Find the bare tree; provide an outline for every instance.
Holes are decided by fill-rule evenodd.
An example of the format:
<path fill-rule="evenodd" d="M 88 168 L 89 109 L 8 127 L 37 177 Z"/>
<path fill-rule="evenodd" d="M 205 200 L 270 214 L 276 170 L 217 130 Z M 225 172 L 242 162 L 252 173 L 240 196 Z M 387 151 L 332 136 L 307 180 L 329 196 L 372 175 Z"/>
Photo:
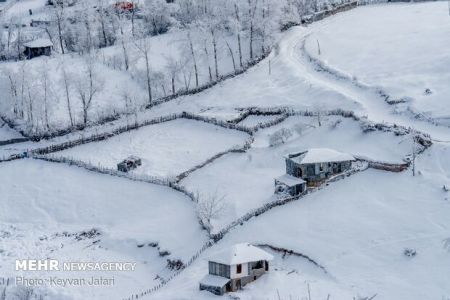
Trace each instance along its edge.
<path fill-rule="evenodd" d="M 50 81 L 49 74 L 48 62 L 47 59 L 43 61 L 42 66 L 42 70 L 40 78 L 43 104 L 44 108 L 44 111 L 43 122 L 46 129 L 48 131 L 50 130 L 49 121 L 49 104 L 50 88 L 49 79 Z"/>
<path fill-rule="evenodd" d="M 234 53 L 229 43 L 227 42 L 229 41 L 225 41 L 228 50 L 231 58 L 232 60 L 233 69 L 236 74 L 237 71 L 236 64 L 235 60 Z"/>
<path fill-rule="evenodd" d="M 235 2 L 234 6 L 235 12 L 236 31 L 238 48 L 239 58 L 240 66 L 242 70 L 243 67 L 243 58 L 242 54 L 241 35 L 241 19 L 238 5 Z"/>
<path fill-rule="evenodd" d="M 84 60 L 85 73 L 76 80 L 75 86 L 81 101 L 83 113 L 83 125 L 86 126 L 88 121 L 88 113 L 91 107 L 93 99 L 97 93 L 101 90 L 102 86 L 101 81 L 97 78 L 97 74 L 95 66 L 94 58 L 91 54 Z"/>
<path fill-rule="evenodd" d="M 192 38 L 190 32 L 188 32 L 187 36 L 189 44 L 189 47 L 192 58 L 194 69 L 195 74 L 196 86 L 197 88 L 199 85 L 199 79 L 197 62 L 195 52 L 193 43 Z"/>
<path fill-rule="evenodd" d="M 254 55 L 254 51 L 253 47 L 255 32 L 255 19 L 258 1 L 259 0 L 248 0 L 248 11 L 249 31 L 249 49 L 250 61 L 253 61 Z"/>
<path fill-rule="evenodd" d="M 207 43 L 207 41 L 205 38 L 204 43 L 204 47 L 205 59 L 207 63 L 208 66 L 209 78 L 210 83 L 213 80 L 212 71 L 210 63 L 209 54 Z"/>
<path fill-rule="evenodd" d="M 122 19 L 119 20 L 120 38 L 121 36 L 120 41 L 123 53 L 123 58 L 124 62 L 125 70 L 128 70 L 129 68 L 129 58 L 127 46 L 126 42 L 127 38 L 124 29 L 125 24 L 123 23 L 126 22 Z"/>
<path fill-rule="evenodd" d="M 216 29 L 213 25 L 210 29 L 212 41 L 214 55 L 215 71 L 215 75 L 217 81 L 219 77 L 218 62 L 217 43 L 216 33 Z"/>
<path fill-rule="evenodd" d="M 66 5 L 65 1 L 63 1 L 55 3 L 55 8 L 53 12 L 53 17 L 55 21 L 57 29 L 59 45 L 61 50 L 61 54 L 65 54 L 65 52 L 63 40 L 63 28 L 65 20 L 65 5 Z"/>
<path fill-rule="evenodd" d="M 197 203 L 197 212 L 200 219 L 205 226 L 210 227 L 211 225 L 211 220 L 220 216 L 225 208 L 225 196 L 219 196 L 217 191 L 213 194 L 207 195 L 206 197 L 202 197 L 197 193 L 196 199 Z"/>
<path fill-rule="evenodd" d="M 143 38 L 144 39 L 138 39 L 134 44 L 138 51 L 144 59 L 145 61 L 145 65 L 146 83 L 148 99 L 148 105 L 152 105 L 152 98 L 153 100 L 152 91 L 151 73 L 150 58 L 150 51 L 151 49 L 149 41 L 147 39 Z"/>
<path fill-rule="evenodd" d="M 167 59 L 166 69 L 168 70 L 170 76 L 171 84 L 172 95 L 176 94 L 176 83 L 179 73 L 181 69 L 181 65 L 180 64 L 176 59 L 171 56 L 170 55 Z"/>
<path fill-rule="evenodd" d="M 63 59 L 62 64 L 62 82 L 64 86 L 64 88 L 66 99 L 66 104 L 67 106 L 70 123 L 72 128 L 74 127 L 74 119 L 72 114 L 71 103 L 71 93 L 70 93 L 72 86 L 71 79 L 66 69 L 65 62 Z"/>

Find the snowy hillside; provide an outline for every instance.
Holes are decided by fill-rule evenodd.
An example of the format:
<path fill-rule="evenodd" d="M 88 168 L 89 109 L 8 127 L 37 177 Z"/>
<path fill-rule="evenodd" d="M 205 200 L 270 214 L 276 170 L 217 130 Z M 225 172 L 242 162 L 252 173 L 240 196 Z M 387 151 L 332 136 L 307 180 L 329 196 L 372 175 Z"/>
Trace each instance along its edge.
<path fill-rule="evenodd" d="M 446 2 L 357 4 L 352 2 L 303 0 L 215 1 L 208 0 L 170 1 L 8 0 L 0 17 L 0 300 L 133 300 L 140 299 L 173 300 L 214 299 L 269 300 L 314 299 L 397 300 L 450 299 L 450 145 L 449 82 L 450 17 Z M 20 270 L 15 261 L 27 259 L 96 265 L 100 269 L 42 270 Z M 37 38 L 52 42 L 51 53 L 24 47 Z M 252 262 L 253 251 L 231 246 L 248 242 L 269 254 Z M 108 270 L 99 266 L 117 266 L 125 264 L 134 268 Z M 340 152 L 341 162 L 324 154 Z M 242 257 L 225 249 L 239 249 L 246 254 Z M 210 291 L 199 289 L 207 282 Z"/>
<path fill-rule="evenodd" d="M 308 37 L 306 47 L 308 52 L 331 68 L 339 71 L 362 83 L 372 86 L 381 86 L 390 96 L 391 100 L 400 100 L 406 103 L 399 106 L 399 110 L 408 111 L 422 115 L 444 125 L 450 125 L 450 113 L 448 104 L 449 94 L 450 71 L 448 67 L 450 60 L 449 51 L 444 51 L 450 43 L 449 11 L 447 2 L 436 2 L 431 4 L 419 3 L 407 6 L 403 5 L 392 5 L 388 11 L 382 6 L 369 6 L 336 17 L 322 22 L 319 29 Z M 318 42 L 320 47 L 320 54 L 318 54 Z M 359 26 L 355 27 L 356 22 Z"/>

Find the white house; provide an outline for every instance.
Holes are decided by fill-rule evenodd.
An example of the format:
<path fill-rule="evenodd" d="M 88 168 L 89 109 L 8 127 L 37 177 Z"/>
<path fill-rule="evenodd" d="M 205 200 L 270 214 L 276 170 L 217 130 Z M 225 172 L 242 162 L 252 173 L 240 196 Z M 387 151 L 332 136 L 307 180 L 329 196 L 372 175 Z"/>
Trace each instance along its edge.
<path fill-rule="evenodd" d="M 226 292 L 239 290 L 243 286 L 257 279 L 269 270 L 269 263 L 274 257 L 263 250 L 248 243 L 241 243 L 221 251 L 209 258 L 209 274 L 204 277 L 200 282 L 200 290 L 207 290 L 217 295 L 222 295 Z"/>

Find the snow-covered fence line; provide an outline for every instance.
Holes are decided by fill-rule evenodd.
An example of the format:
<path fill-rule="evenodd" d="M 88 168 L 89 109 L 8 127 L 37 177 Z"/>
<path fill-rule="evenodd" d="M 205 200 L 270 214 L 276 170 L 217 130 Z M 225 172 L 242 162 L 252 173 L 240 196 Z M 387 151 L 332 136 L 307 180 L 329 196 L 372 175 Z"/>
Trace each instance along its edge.
<path fill-rule="evenodd" d="M 203 162 L 180 174 L 177 176 L 175 182 L 178 183 L 184 179 L 192 173 L 202 168 L 218 159 L 227 154 L 234 153 L 240 153 L 245 152 L 249 149 L 250 149 L 252 142 L 253 144 L 254 138 L 252 134 L 247 140 L 243 146 L 237 146 L 233 147 L 230 149 L 219 153 L 210 158 Z"/>
<path fill-rule="evenodd" d="M 178 92 L 178 93 L 154 100 L 152 104 L 146 106 L 145 109 L 151 109 L 151 108 L 176 99 L 183 96 L 192 95 L 202 92 L 224 81 L 235 77 L 244 73 L 251 68 L 267 57 L 271 50 L 269 47 L 264 54 L 256 57 L 251 61 L 244 63 L 243 67 L 231 73 L 220 76 L 218 79 L 195 88 L 192 88 L 188 90 Z M 50 132 L 36 134 L 31 134 L 23 130 L 18 130 L 23 136 L 32 140 L 37 141 L 44 139 L 49 139 L 69 134 L 79 130 L 81 131 L 87 127 L 99 126 L 111 122 L 119 120 L 124 115 L 116 112 L 113 114 L 105 117 L 88 126 L 81 124 L 77 125 L 72 128 L 60 129 L 54 129 Z M 2 119 L 12 128 L 16 130 L 17 126 L 15 121 L 9 119 L 2 115 Z"/>
<path fill-rule="evenodd" d="M 305 41 L 303 41 L 301 49 L 306 58 L 311 62 L 316 69 L 329 74 L 335 78 L 349 82 L 358 88 L 366 90 L 376 94 L 385 101 L 388 105 L 395 105 L 408 102 L 407 97 L 404 97 L 396 99 L 389 94 L 386 90 L 379 86 L 374 86 L 368 85 L 359 81 L 355 77 L 334 68 L 317 58 L 313 57 L 305 48 Z M 413 111 L 409 106 L 406 111 L 414 118 L 425 121 L 430 123 L 434 125 L 441 125 L 438 121 L 422 113 Z"/>
<path fill-rule="evenodd" d="M 138 174 L 134 174 L 121 172 L 117 170 L 105 167 L 98 165 L 96 166 L 90 163 L 79 160 L 58 156 L 50 154 L 43 155 L 39 154 L 33 154 L 32 158 L 46 161 L 56 163 L 64 163 L 69 165 L 73 165 L 91 171 L 103 174 L 119 177 L 126 178 L 135 181 L 143 182 L 171 187 L 172 182 L 174 181 L 169 178 L 165 178 L 154 176 Z"/>
<path fill-rule="evenodd" d="M 393 3 L 410 3 L 429 2 L 440 1 L 438 0 L 359 0 L 358 2 L 358 6 L 372 5 L 374 4 Z"/>
<path fill-rule="evenodd" d="M 366 170 L 367 169 L 364 165 L 362 167 L 351 170 L 337 176 L 331 178 L 327 180 L 321 185 L 317 187 L 312 187 L 308 189 L 304 192 L 298 195 L 286 197 L 267 203 L 260 207 L 252 210 L 236 220 L 232 222 L 224 228 L 217 233 L 210 236 L 213 241 L 216 242 L 220 241 L 231 229 L 248 221 L 254 217 L 256 217 L 276 207 L 285 205 L 289 203 L 300 199 L 309 194 L 320 190 L 326 186 L 330 183 L 335 182 L 355 174 Z"/>
<path fill-rule="evenodd" d="M 271 50 L 269 47 L 262 55 L 256 57 L 253 61 L 249 61 L 245 63 L 243 67 L 237 70 L 227 74 L 219 76 L 219 78 L 210 82 L 188 90 L 182 91 L 177 92 L 176 94 L 163 97 L 156 100 L 151 104 L 147 105 L 146 108 L 148 109 L 183 96 L 185 96 L 197 94 L 215 86 L 220 83 L 224 81 L 235 77 L 240 75 L 244 73 L 249 69 L 257 64 L 267 57 L 270 54 Z"/>
<path fill-rule="evenodd" d="M 166 285 L 172 280 L 181 274 L 184 270 L 195 262 L 205 250 L 209 248 L 213 245 L 213 241 L 208 241 L 190 258 L 184 266 L 184 267 L 178 270 L 166 279 L 162 279 L 161 283 L 150 288 L 144 291 L 138 292 L 139 293 L 134 293 L 128 297 L 127 298 L 123 298 L 123 300 L 133 300 L 140 299 L 147 295 L 151 294 L 159 290 Z"/>
<path fill-rule="evenodd" d="M 102 141 L 122 133 L 138 129 L 145 126 L 154 125 L 183 118 L 204 122 L 227 129 L 231 129 L 241 131 L 251 135 L 253 133 L 251 128 L 245 126 L 229 123 L 225 121 L 215 119 L 186 112 L 182 112 L 182 113 L 166 115 L 153 119 L 142 121 L 142 122 L 124 126 L 114 129 L 110 132 L 106 132 L 97 134 L 93 134 L 87 137 L 82 137 L 74 140 L 48 146 L 31 150 L 32 154 L 48 154 L 68 149 L 77 146 L 93 142 Z"/>
<path fill-rule="evenodd" d="M 291 110 L 293 110 L 288 107 L 273 107 L 263 108 L 253 107 L 250 107 L 246 108 L 241 108 L 240 110 L 242 111 L 237 118 L 233 119 L 228 122 L 238 124 L 251 115 L 261 116 L 265 116 L 280 115 L 286 113 L 286 111 Z"/>
<path fill-rule="evenodd" d="M 301 17 L 301 21 L 299 23 L 295 22 L 290 22 L 282 25 L 281 31 L 285 31 L 294 26 L 297 26 L 303 24 L 310 24 L 314 22 L 322 20 L 325 18 L 341 12 L 342 12 L 358 7 L 358 1 L 346 1 L 348 2 L 337 4 L 339 3 L 329 3 L 331 6 L 331 8 L 326 9 L 309 14 Z"/>
<path fill-rule="evenodd" d="M 301 51 L 305 56 L 313 65 L 316 69 L 329 74 L 338 79 L 350 82 L 357 87 L 366 90 L 371 91 L 379 95 L 387 104 L 393 105 L 405 102 L 405 99 L 393 99 L 382 87 L 376 86 L 371 86 L 363 83 L 359 81 L 355 77 L 336 69 L 332 68 L 331 66 L 317 58 L 313 57 L 306 49 L 305 44 L 306 40 L 304 40 L 301 47 Z"/>
<path fill-rule="evenodd" d="M 288 197 L 276 200 L 272 202 L 266 204 L 247 213 L 243 216 L 239 218 L 232 222 L 224 228 L 217 233 L 210 236 L 216 243 L 220 240 L 232 229 L 238 225 L 242 224 L 250 220 L 251 218 L 256 217 L 262 214 L 275 207 L 282 206 L 286 204 L 299 199 L 306 195 L 309 192 L 305 192 L 301 194 L 293 197 Z"/>
<path fill-rule="evenodd" d="M 251 107 L 249 108 L 243 109 L 244 111 L 238 118 L 231 121 L 233 123 L 238 123 L 250 115 L 280 115 L 279 119 L 272 120 L 263 124 L 260 128 L 265 128 L 279 124 L 286 118 L 292 116 L 297 116 L 314 117 L 318 115 L 323 116 L 339 116 L 352 119 L 355 121 L 359 122 L 361 127 L 364 132 L 377 131 L 391 132 L 398 136 L 402 136 L 410 134 L 414 134 L 417 143 L 425 147 L 429 147 L 431 144 L 431 139 L 428 134 L 409 128 L 395 124 L 377 123 L 369 120 L 365 117 L 359 116 L 352 111 L 338 109 L 318 111 L 306 110 L 296 110 L 290 107 L 273 107 L 259 108 Z M 250 128 L 254 131 L 256 129 Z"/>
<path fill-rule="evenodd" d="M 30 140 L 29 138 L 14 138 L 16 139 L 12 139 L 0 141 L 0 146 L 2 146 L 18 143 L 26 142 Z"/>
<path fill-rule="evenodd" d="M 304 23 L 310 23 L 322 20 L 328 17 L 336 14 L 342 12 L 350 10 L 356 8 L 358 5 L 358 1 L 352 1 L 350 2 L 338 5 L 330 9 L 324 10 L 317 12 L 316 12 L 310 16 L 309 16 L 304 19 Z"/>
<path fill-rule="evenodd" d="M 296 251 L 280 247 L 269 244 L 257 244 L 256 246 L 264 248 L 267 248 L 273 251 L 283 253 L 283 256 L 290 255 L 297 256 L 305 259 L 317 267 L 321 269 L 326 273 L 328 274 L 328 272 L 325 267 L 307 255 L 304 254 Z"/>
<path fill-rule="evenodd" d="M 216 118 L 207 117 L 187 112 L 183 112 L 181 115 L 181 118 L 190 119 L 204 122 L 218 126 L 222 127 L 226 129 L 232 129 L 244 132 L 249 134 L 250 135 L 254 134 L 253 133 L 252 129 L 246 126 L 235 124 L 225 121 L 216 119 Z"/>
<path fill-rule="evenodd" d="M 354 155 L 355 158 L 359 161 L 361 161 L 367 163 L 369 168 L 386 171 L 391 172 L 402 172 L 406 170 L 410 166 L 410 162 L 398 163 L 392 163 L 373 160 L 366 157 L 358 156 L 359 155 Z"/>
<path fill-rule="evenodd" d="M 153 119 L 147 120 L 142 122 L 124 126 L 116 128 L 110 132 L 106 132 L 97 134 L 93 134 L 87 137 L 82 137 L 74 140 L 48 146 L 49 147 L 38 148 L 31 151 L 35 154 L 47 154 L 64 150 L 77 146 L 93 142 L 105 140 L 119 134 L 129 131 L 138 129 L 145 126 L 153 125 L 175 120 L 181 118 L 181 114 L 173 114 L 164 116 Z"/>
<path fill-rule="evenodd" d="M 289 116 L 289 114 L 282 114 L 273 120 L 266 122 L 261 122 L 257 124 L 254 128 L 255 131 L 259 131 L 257 130 L 268 128 L 279 124 L 286 120 Z"/>
<path fill-rule="evenodd" d="M 194 202 L 196 201 L 195 195 L 184 187 L 177 184 L 174 178 L 170 178 L 146 175 L 144 174 L 138 174 L 126 173 L 118 171 L 118 170 L 105 167 L 98 165 L 97 166 L 87 162 L 70 158 L 58 156 L 51 154 L 32 154 L 32 158 L 46 161 L 56 163 L 64 163 L 69 165 L 73 165 L 90 171 L 113 176 L 129 179 L 135 181 L 143 182 L 153 184 L 165 186 L 173 189 L 178 192 L 182 193 L 192 200 Z"/>

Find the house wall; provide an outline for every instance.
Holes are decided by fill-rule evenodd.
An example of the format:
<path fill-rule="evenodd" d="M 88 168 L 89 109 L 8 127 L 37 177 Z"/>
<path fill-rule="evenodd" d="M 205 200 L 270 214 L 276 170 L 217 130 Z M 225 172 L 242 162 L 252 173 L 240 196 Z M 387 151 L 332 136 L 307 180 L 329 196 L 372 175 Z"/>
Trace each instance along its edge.
<path fill-rule="evenodd" d="M 200 290 L 206 290 L 216 295 L 222 296 L 225 292 L 225 287 L 219 287 L 211 286 L 200 284 L 199 287 Z"/>
<path fill-rule="evenodd" d="M 302 174 L 301 178 L 308 182 L 315 182 L 323 180 L 335 174 L 343 172 L 351 168 L 352 162 L 348 161 L 333 163 L 327 163 L 305 164 L 298 164 L 290 159 L 286 159 L 286 173 L 290 175 L 296 177 L 300 177 L 297 175 Z"/>
<path fill-rule="evenodd" d="M 264 260 L 262 267 L 260 268 L 250 270 L 252 266 L 252 263 L 246 264 L 245 264 L 247 269 L 245 273 L 246 275 L 231 279 L 230 286 L 232 291 L 235 291 L 249 283 L 254 281 L 256 280 L 264 274 L 266 273 L 265 269 L 265 265 L 269 263 L 265 261 Z"/>
<path fill-rule="evenodd" d="M 25 54 L 28 59 L 32 59 L 32 58 L 44 55 L 49 56 L 51 55 L 51 47 L 34 48 L 30 48 L 26 47 Z"/>
<path fill-rule="evenodd" d="M 234 265 L 230 266 L 230 278 L 232 279 L 236 279 L 244 277 L 249 275 L 248 272 L 248 265 L 249 264 L 246 263 L 242 264 L 242 272 L 238 274 L 237 271 L 237 265 Z"/>

